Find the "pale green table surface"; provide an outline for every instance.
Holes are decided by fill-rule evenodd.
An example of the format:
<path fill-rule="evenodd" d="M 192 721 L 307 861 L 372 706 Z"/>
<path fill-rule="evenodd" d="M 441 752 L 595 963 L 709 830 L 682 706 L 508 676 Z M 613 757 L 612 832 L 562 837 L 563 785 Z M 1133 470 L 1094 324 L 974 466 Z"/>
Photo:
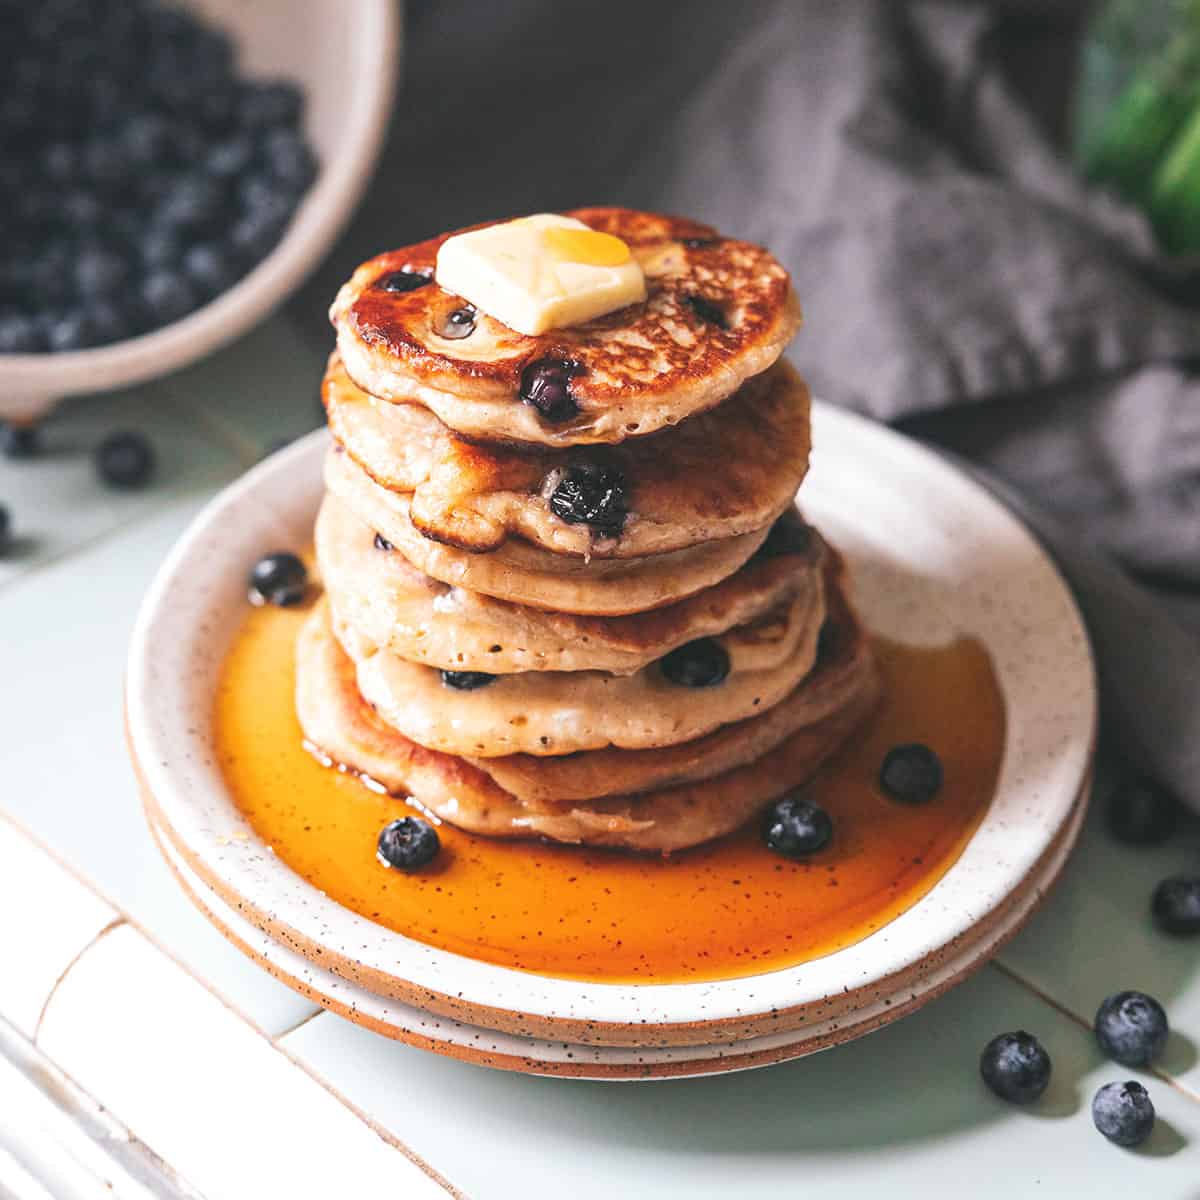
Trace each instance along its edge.
<path fill-rule="evenodd" d="M 306 344 L 280 319 L 198 367 L 136 391 L 66 404 L 45 426 L 45 454 L 21 463 L 0 459 L 0 502 L 8 506 L 22 541 L 20 552 L 0 561 L 0 723 L 3 751 L 0 805 L 55 848 L 248 1016 L 472 1197 L 544 1196 L 566 1185 L 572 1197 L 909 1197 L 1140 1196 L 1200 1200 L 1200 940 L 1171 941 L 1150 929 L 1147 898 L 1157 878 L 1197 864 L 1200 833 L 1193 822 L 1167 847 L 1145 850 L 1116 845 L 1093 815 L 1065 877 L 1042 911 L 992 966 L 916 1015 L 866 1039 L 795 1063 L 727 1077 L 643 1084 L 601 1084 L 521 1077 L 460 1064 L 386 1041 L 313 1007 L 246 961 L 192 909 L 167 873 L 144 825 L 122 737 L 121 688 L 125 649 L 138 603 L 160 560 L 206 499 L 260 458 L 275 441 L 303 433 L 318 423 L 317 383 L 327 346 Z M 1166 1005 L 1174 1027 L 1164 1062 L 1152 1073 L 1106 1063 L 1091 1039 L 1089 1018 L 1108 991 L 1146 989 Z M 1054 1058 L 1053 1084 L 1041 1103 L 1023 1111 L 996 1101 L 977 1079 L 978 1051 L 993 1034 L 1020 1026 L 1038 1034 Z M 1101 1082 L 1134 1077 L 1149 1087 L 1161 1118 L 1149 1144 L 1132 1153 L 1107 1144 L 1091 1127 L 1089 1099 Z M 116 494 L 97 483 L 87 454 L 103 432 L 137 428 L 153 437 L 160 459 L 158 480 L 141 493 Z"/>

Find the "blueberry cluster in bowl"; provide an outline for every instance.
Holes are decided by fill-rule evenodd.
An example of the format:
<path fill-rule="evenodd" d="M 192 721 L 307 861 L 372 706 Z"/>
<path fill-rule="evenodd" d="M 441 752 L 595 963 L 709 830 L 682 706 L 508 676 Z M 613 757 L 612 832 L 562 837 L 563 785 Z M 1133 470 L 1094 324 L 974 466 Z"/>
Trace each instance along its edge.
<path fill-rule="evenodd" d="M 5 47 L 6 70 L 0 77 L 0 201 L 4 230 L 0 245 L 0 354 L 67 351 L 112 343 L 177 321 L 231 286 L 273 250 L 317 173 L 317 162 L 302 130 L 303 94 L 290 80 L 253 80 L 240 75 L 230 36 L 183 9 L 142 0 L 0 0 L 0 44 Z"/>

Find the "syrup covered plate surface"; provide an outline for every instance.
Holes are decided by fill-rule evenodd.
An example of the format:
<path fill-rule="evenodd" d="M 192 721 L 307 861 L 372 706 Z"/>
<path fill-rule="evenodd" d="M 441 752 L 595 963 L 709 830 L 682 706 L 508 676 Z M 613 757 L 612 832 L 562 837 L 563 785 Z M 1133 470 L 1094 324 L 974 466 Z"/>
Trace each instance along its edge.
<path fill-rule="evenodd" d="M 975 637 L 988 649 L 1005 700 L 1006 740 L 996 795 L 961 856 L 927 895 L 877 933 L 823 958 L 749 977 L 690 983 L 598 983 L 536 975 L 434 947 L 384 928 L 338 905 L 291 870 L 258 839 L 232 801 L 211 745 L 213 698 L 222 662 L 244 613 L 244 573 L 266 549 L 307 546 L 321 489 L 320 462 L 326 435 L 314 435 L 257 468 L 215 500 L 176 547 L 147 596 L 131 649 L 127 696 L 130 740 L 154 820 L 197 877 L 272 937 L 374 993 L 480 1026 L 576 1041 L 632 1045 L 703 1045 L 790 1030 L 857 1012 L 904 988 L 914 1002 L 935 993 L 938 964 L 950 961 L 968 940 L 994 945 L 1020 923 L 1018 895 L 1041 890 L 1046 864 L 1074 838 L 1073 824 L 1093 749 L 1096 708 L 1094 673 L 1084 628 L 1065 584 L 1030 533 L 986 491 L 928 451 L 867 421 L 817 405 L 814 414 L 814 468 L 800 495 L 806 514 L 845 552 L 855 573 L 857 602 L 878 634 L 910 644 L 940 645 L 960 636 Z"/>

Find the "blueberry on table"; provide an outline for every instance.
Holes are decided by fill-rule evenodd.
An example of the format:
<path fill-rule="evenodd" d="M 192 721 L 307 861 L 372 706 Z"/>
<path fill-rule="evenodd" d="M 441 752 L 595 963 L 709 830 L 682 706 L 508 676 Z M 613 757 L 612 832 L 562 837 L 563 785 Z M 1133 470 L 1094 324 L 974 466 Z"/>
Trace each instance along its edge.
<path fill-rule="evenodd" d="M 1159 1056 L 1166 1042 L 1169 1030 L 1167 1016 L 1161 1005 L 1151 997 L 1138 991 L 1126 991 L 1109 996 L 1099 1007 L 1094 1022 L 1094 1032 L 1100 1048 L 1112 1059 L 1126 1066 L 1144 1066 Z"/>
<path fill-rule="evenodd" d="M 406 817 L 391 822 L 383 828 L 379 836 L 377 846 L 377 860 L 385 867 L 411 871 L 419 869 L 433 860 L 440 850 L 440 839 L 434 827 L 422 818 Z"/>
<path fill-rule="evenodd" d="M 1155 1121 L 1155 1109 L 1147 1090 L 1137 1081 L 1107 1083 L 1097 1091 L 1092 1103 L 1092 1116 L 1096 1129 L 1110 1141 L 1122 1147 L 1135 1147 L 1145 1141 L 1152 1131 Z"/>
<path fill-rule="evenodd" d="M 40 440 L 38 428 L 34 425 L 7 424 L 0 424 L 0 454 L 13 459 L 34 457 L 39 448 Z"/>
<path fill-rule="evenodd" d="M 549 498 L 549 507 L 555 516 L 569 524 L 587 524 L 596 534 L 613 537 L 621 532 L 628 514 L 627 486 L 623 473 L 613 466 L 598 460 L 587 460 L 574 463 L 562 470 Z"/>
<path fill-rule="evenodd" d="M 674 684 L 691 688 L 711 687 L 721 683 L 728 676 L 731 666 L 728 653 L 720 643 L 712 638 L 701 638 L 685 644 L 670 652 L 660 660 L 660 668 L 665 678 Z"/>
<path fill-rule="evenodd" d="M 1184 936 L 1200 934 L 1200 876 L 1173 876 L 1161 881 L 1154 891 L 1152 899 L 1152 916 L 1157 927 L 1167 933 Z"/>
<path fill-rule="evenodd" d="M 1036 1037 L 1022 1030 L 997 1035 L 985 1046 L 980 1059 L 980 1073 L 987 1086 L 998 1096 L 1010 1102 L 1020 1104 L 1030 1103 L 1040 1097 L 1048 1085 L 1051 1073 L 1051 1059 Z"/>
<path fill-rule="evenodd" d="M 1118 786 L 1110 797 L 1107 810 L 1107 822 L 1110 832 L 1120 841 L 1135 845 L 1153 845 L 1163 843 L 1174 831 L 1178 821 L 1178 803 L 1170 793 L 1147 779 L 1131 779 Z"/>
<path fill-rule="evenodd" d="M 520 377 L 519 395 L 522 400 L 535 408 L 545 420 L 555 423 L 560 423 L 570 419 L 578 413 L 578 406 L 570 390 L 571 380 L 583 371 L 581 365 L 569 359 L 548 358 L 535 361 L 524 368 Z"/>
<path fill-rule="evenodd" d="M 788 858 L 799 859 L 817 852 L 826 846 L 832 837 L 833 825 L 828 813 L 811 799 L 793 793 L 778 800 L 766 812 L 762 828 L 763 840 L 768 848 Z"/>
<path fill-rule="evenodd" d="M 879 785 L 887 796 L 902 803 L 917 804 L 929 801 L 940 791 L 943 783 L 943 769 L 940 759 L 932 749 L 922 743 L 912 743 L 893 747 L 885 757 L 880 770 Z"/>
<path fill-rule="evenodd" d="M 462 671 L 442 670 L 440 674 L 444 685 L 455 690 L 466 691 L 476 690 L 486 686 L 494 681 L 495 676 L 488 673 L 476 671 Z"/>
<path fill-rule="evenodd" d="M 256 605 L 270 604 L 282 607 L 297 606 L 304 598 L 308 584 L 308 572 L 302 560 L 291 552 L 276 552 L 265 556 L 256 562 L 249 576 L 249 599 Z"/>
<path fill-rule="evenodd" d="M 95 453 L 96 466 L 102 480 L 110 486 L 123 489 L 134 489 L 145 485 L 154 473 L 155 457 L 152 445 L 145 436 L 136 432 L 122 431 L 111 434 L 102 441 Z"/>

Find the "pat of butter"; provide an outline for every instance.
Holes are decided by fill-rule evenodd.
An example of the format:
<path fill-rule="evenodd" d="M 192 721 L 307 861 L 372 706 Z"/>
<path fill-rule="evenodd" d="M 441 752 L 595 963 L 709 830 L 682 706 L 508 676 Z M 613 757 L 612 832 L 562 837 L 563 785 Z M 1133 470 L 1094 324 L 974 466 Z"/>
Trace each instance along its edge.
<path fill-rule="evenodd" d="M 527 336 L 579 324 L 646 298 L 643 270 L 620 239 L 592 230 L 581 221 L 555 214 L 540 214 L 450 237 L 440 248 L 436 266 L 436 281 L 444 290 L 457 294 L 494 319 Z"/>

